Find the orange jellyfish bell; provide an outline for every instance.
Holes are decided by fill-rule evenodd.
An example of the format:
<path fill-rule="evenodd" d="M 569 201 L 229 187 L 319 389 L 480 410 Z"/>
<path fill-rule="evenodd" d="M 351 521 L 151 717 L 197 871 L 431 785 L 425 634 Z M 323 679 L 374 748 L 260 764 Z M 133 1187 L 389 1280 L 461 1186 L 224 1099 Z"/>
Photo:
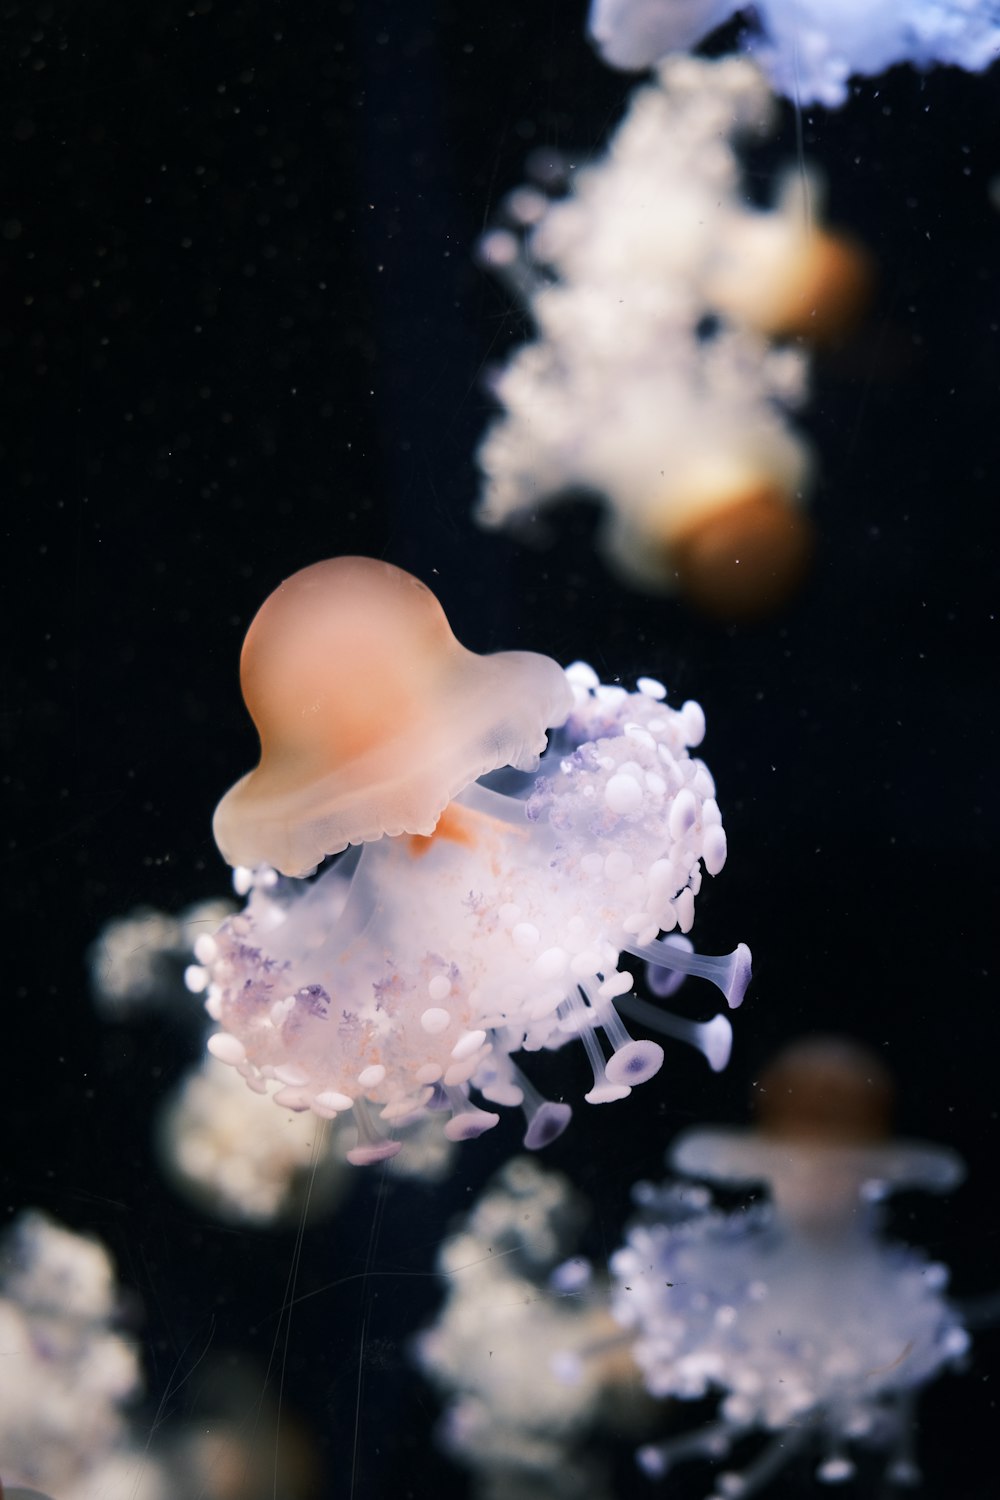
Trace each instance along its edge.
<path fill-rule="evenodd" d="M 713 295 L 727 315 L 773 339 L 800 339 L 818 345 L 835 343 L 853 332 L 868 310 L 876 277 L 874 259 L 868 250 L 850 234 L 829 229 L 822 222 L 824 186 L 815 173 L 797 171 L 786 173 L 772 211 L 746 214 L 733 221 L 727 243 L 720 250 L 719 264 L 710 274 Z"/>
<path fill-rule="evenodd" d="M 505 764 L 531 771 L 546 742 L 545 728 L 564 721 L 573 699 L 561 667 L 549 658 L 525 651 L 479 656 L 458 643 L 434 594 L 415 577 L 390 564 L 362 557 L 340 557 L 311 565 L 284 581 L 265 602 L 250 625 L 241 656 L 241 687 L 262 743 L 259 766 L 233 786 L 216 808 L 213 829 L 220 852 L 231 865 L 270 865 L 289 876 L 308 874 L 326 856 L 385 835 L 432 833 L 447 802 L 477 778 Z"/>
<path fill-rule="evenodd" d="M 776 610 L 792 596 L 807 573 L 813 550 L 813 527 L 801 501 L 810 484 L 811 458 L 802 441 L 776 427 L 756 426 L 739 413 L 723 434 L 713 425 L 689 426 L 690 453 L 679 452 L 658 491 L 650 495 L 635 520 L 642 553 L 638 562 L 655 583 L 654 571 L 703 612 L 726 621 L 753 620 Z"/>
<path fill-rule="evenodd" d="M 890 1139 L 895 1090 L 891 1076 L 877 1055 L 854 1040 L 816 1034 L 789 1044 L 764 1070 L 757 1089 L 756 1111 L 760 1133 L 773 1139 L 846 1145 L 872 1144 Z"/>
<path fill-rule="evenodd" d="M 725 620 L 751 620 L 774 612 L 795 594 L 807 573 L 814 549 L 813 525 L 803 508 L 792 503 L 778 486 L 761 479 L 692 518 L 678 528 L 670 541 L 670 555 L 680 591 L 703 612 Z"/>

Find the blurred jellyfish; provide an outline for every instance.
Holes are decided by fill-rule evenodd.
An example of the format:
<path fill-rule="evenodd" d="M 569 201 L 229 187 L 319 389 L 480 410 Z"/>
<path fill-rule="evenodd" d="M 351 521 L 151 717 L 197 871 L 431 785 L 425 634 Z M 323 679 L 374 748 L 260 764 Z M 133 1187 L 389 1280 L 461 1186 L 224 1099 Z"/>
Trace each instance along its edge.
<path fill-rule="evenodd" d="M 615 1317 L 633 1336 L 632 1351 L 652 1395 L 690 1400 L 719 1393 L 719 1416 L 709 1425 L 640 1452 L 640 1462 L 655 1477 L 688 1457 L 725 1458 L 738 1441 L 755 1432 L 770 1434 L 770 1441 L 743 1471 L 719 1474 L 712 1497 L 750 1496 L 763 1488 L 781 1467 L 809 1444 L 821 1450 L 818 1478 L 832 1483 L 852 1476 L 854 1445 L 889 1451 L 889 1479 L 910 1484 L 919 1476 L 912 1450 L 912 1408 L 923 1386 L 962 1359 L 969 1338 L 956 1310 L 946 1298 L 947 1270 L 916 1249 L 880 1238 L 877 1202 L 902 1188 L 947 1192 L 962 1179 L 961 1161 L 946 1148 L 888 1138 L 891 1084 L 878 1059 L 853 1043 L 817 1037 L 791 1046 L 765 1074 L 759 1084 L 759 1129 L 750 1132 L 696 1127 L 680 1136 L 669 1156 L 678 1172 L 729 1187 L 763 1184 L 770 1202 L 728 1213 L 713 1208 L 707 1191 L 693 1186 L 639 1187 L 636 1196 L 642 1213 L 611 1262 Z"/>
<path fill-rule="evenodd" d="M 160 1009 L 178 1014 L 178 1000 L 186 997 L 182 975 L 190 960 L 197 935 L 213 931 L 233 909 L 233 902 L 222 900 L 197 902 L 176 915 L 141 907 L 127 916 L 107 921 L 87 953 L 91 990 L 99 1011 L 109 1020 L 127 1020 L 144 1012 Z"/>
<path fill-rule="evenodd" d="M 621 1099 L 662 1066 L 661 1046 L 631 1039 L 622 1019 L 634 978 L 618 966 L 624 951 L 663 969 L 709 978 L 737 1006 L 749 980 L 749 951 L 742 945 L 729 956 L 703 959 L 666 934 L 690 930 L 703 872 L 722 869 L 727 847 L 712 777 L 691 751 L 704 735 L 704 717 L 697 703 L 668 709 L 661 685 L 643 678 L 636 693 L 605 686 L 582 664 L 564 673 L 551 660 L 526 652 L 478 658 L 456 643 L 433 594 L 397 568 L 363 559 L 335 559 L 306 570 L 278 588 L 251 626 L 243 656 L 243 679 L 262 740 L 261 764 L 222 800 L 215 822 L 226 857 L 267 862 L 236 874 L 248 906 L 195 949 L 202 968 L 191 975 L 219 1027 L 208 1048 L 281 1107 L 333 1118 L 351 1110 L 359 1138 L 348 1159 L 359 1165 L 385 1159 L 400 1150 L 392 1128 L 437 1115 L 453 1142 L 478 1135 L 500 1118 L 471 1101 L 470 1087 L 490 1103 L 524 1108 L 529 1148 L 545 1145 L 567 1125 L 570 1107 L 542 1099 L 511 1057 L 582 1040 L 593 1068 L 592 1104 Z M 647 1004 L 642 1019 L 699 1047 L 716 1067 L 728 1053 L 729 1022 L 683 1023 Z M 278 877 L 272 865 L 299 874 L 350 841 L 362 841 L 312 882 Z M 525 771 L 504 794 L 474 779 L 508 762 Z M 546 724 L 562 724 L 539 765 Z"/>
<path fill-rule="evenodd" d="M 273 1110 L 246 1088 L 234 1071 L 207 1054 L 198 1067 L 183 1077 L 157 1121 L 158 1155 L 175 1187 L 199 1208 L 222 1220 L 255 1226 L 298 1222 L 305 1214 L 311 1221 L 333 1210 L 347 1189 L 344 1158 L 316 1115 Z"/>
<path fill-rule="evenodd" d="M 313 1112 L 273 1109 L 267 1100 L 248 1089 L 239 1074 L 209 1054 L 182 1077 L 158 1116 L 156 1129 L 157 1153 L 173 1188 L 202 1211 L 222 1221 L 256 1227 L 317 1221 L 338 1209 L 352 1183 L 347 1171 L 347 1154 L 352 1145 L 349 1131 L 332 1127 Z M 406 1151 L 390 1164 L 394 1175 L 430 1182 L 440 1180 L 450 1168 L 453 1146 L 428 1120 L 419 1120 L 405 1130 Z"/>
<path fill-rule="evenodd" d="M 535 185 L 512 194 L 505 207 L 506 224 L 485 235 L 480 257 L 530 310 L 538 331 L 535 341 L 517 350 L 491 383 L 503 411 L 488 430 L 477 456 L 484 477 L 477 519 L 488 527 L 523 524 L 572 489 L 593 492 L 607 502 L 600 545 L 629 582 L 660 590 L 678 589 L 704 608 L 728 617 L 761 612 L 781 602 L 800 580 L 811 552 L 810 530 L 803 506 L 811 471 L 810 452 L 785 415 L 805 400 L 808 369 L 802 340 L 832 337 L 855 317 L 871 281 L 868 258 L 851 240 L 829 233 L 819 221 L 822 193 L 815 173 L 798 171 L 780 178 L 770 207 L 753 208 L 734 143 L 768 134 L 775 121 L 775 103 L 760 71 L 745 59 L 707 61 L 677 56 L 662 64 L 654 84 L 637 90 L 605 156 L 580 170 L 537 156 Z"/>
<path fill-rule="evenodd" d="M 988 69 L 1000 53 L 1000 9 L 995 0 L 839 0 L 757 0 L 752 12 L 753 26 L 744 36 L 744 46 L 762 66 L 776 90 L 803 105 L 818 103 L 835 109 L 846 101 L 851 76 L 876 76 L 905 61 L 925 69 L 941 63 L 976 72 Z M 588 28 L 598 52 L 613 67 L 643 70 L 672 52 L 688 50 L 745 8 L 737 0 L 592 0 Z"/>
<path fill-rule="evenodd" d="M 118 1296 L 113 1266 L 105 1248 L 95 1240 L 72 1233 L 37 1211 L 22 1212 L 0 1241 L 0 1465 L 6 1500 L 42 1485 L 64 1500 L 164 1500 L 170 1491 L 164 1473 L 143 1447 L 132 1445 L 124 1408 L 141 1392 L 142 1380 L 137 1351 L 114 1327 Z"/>
<path fill-rule="evenodd" d="M 605 1299 L 577 1286 L 570 1293 L 551 1280 L 554 1267 L 574 1249 L 585 1215 L 581 1201 L 564 1176 L 545 1171 L 531 1158 L 516 1158 L 497 1174 L 459 1229 L 442 1247 L 437 1264 L 448 1294 L 437 1320 L 415 1343 L 416 1361 L 448 1402 L 440 1433 L 443 1446 L 473 1472 L 480 1497 L 543 1496 L 551 1500 L 595 1500 L 608 1494 L 608 1475 L 588 1445 L 597 1430 L 636 1429 L 651 1404 L 643 1396 L 640 1376 L 610 1317 Z M 588 1353 L 581 1378 L 569 1383 L 551 1368 L 557 1352 L 564 1359 L 578 1350 Z"/>
<path fill-rule="evenodd" d="M 254 1500 L 280 1492 L 290 1500 L 312 1500 L 320 1491 L 313 1445 L 285 1411 L 269 1411 L 260 1382 L 222 1358 L 198 1375 L 198 1414 L 190 1420 L 165 1420 L 161 1409 L 154 1433 L 136 1434 L 126 1408 L 141 1394 L 143 1384 L 137 1347 L 114 1327 L 120 1295 L 111 1258 L 99 1241 L 71 1232 L 38 1211 L 21 1212 L 0 1241 L 0 1500 L 47 1500 L 39 1485 L 58 1500 L 171 1500 L 198 1495 L 203 1500 Z"/>
<path fill-rule="evenodd" d="M 294 1414 L 283 1395 L 277 1399 L 268 1392 L 267 1374 L 240 1355 L 210 1356 L 199 1367 L 196 1393 L 192 1396 L 192 1409 L 183 1424 L 173 1432 L 169 1447 L 174 1500 L 295 1500 L 316 1500 L 329 1493 L 328 1476 L 324 1475 L 320 1445 Z"/>

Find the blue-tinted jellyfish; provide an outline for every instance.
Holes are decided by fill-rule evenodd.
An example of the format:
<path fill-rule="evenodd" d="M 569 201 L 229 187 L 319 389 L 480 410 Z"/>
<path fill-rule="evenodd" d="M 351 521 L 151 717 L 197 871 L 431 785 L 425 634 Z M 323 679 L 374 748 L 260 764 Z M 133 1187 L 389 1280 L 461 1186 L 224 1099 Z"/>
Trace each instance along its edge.
<path fill-rule="evenodd" d="M 971 71 L 983 71 L 1000 56 L 1000 9 L 995 0 L 819 0 L 759 0 L 753 8 L 755 27 L 745 36 L 745 48 L 759 61 L 776 90 L 801 103 L 839 107 L 846 100 L 851 76 L 877 76 L 897 64 L 909 62 L 923 69 L 945 63 Z M 588 26 L 591 38 L 605 62 L 624 69 L 647 68 L 670 53 L 693 47 L 744 7 L 732 0 L 592 0 Z"/>
<path fill-rule="evenodd" d="M 731 1187 L 764 1184 L 770 1201 L 733 1212 L 717 1210 L 703 1187 L 642 1185 L 636 1195 L 642 1213 L 612 1260 L 615 1316 L 633 1335 L 632 1351 L 652 1395 L 684 1400 L 719 1394 L 718 1418 L 706 1426 L 639 1452 L 648 1474 L 662 1476 L 677 1462 L 699 1456 L 719 1461 L 750 1434 L 768 1434 L 770 1440 L 743 1471 L 719 1473 L 711 1500 L 753 1496 L 795 1454 L 811 1444 L 822 1453 L 816 1476 L 831 1483 L 851 1477 L 855 1446 L 887 1451 L 889 1480 L 910 1484 L 919 1477 L 912 1449 L 912 1407 L 924 1385 L 962 1359 L 969 1337 L 956 1308 L 946 1299 L 947 1269 L 913 1248 L 881 1238 L 877 1204 L 888 1194 L 906 1188 L 946 1192 L 962 1179 L 961 1161 L 944 1147 L 887 1138 L 891 1085 L 879 1061 L 855 1044 L 817 1037 L 789 1047 L 759 1082 L 759 1129 L 748 1131 L 696 1128 L 681 1135 L 670 1152 L 670 1162 L 683 1175 Z"/>
<path fill-rule="evenodd" d="M 349 1159 L 363 1165 L 396 1154 L 393 1128 L 440 1111 L 449 1140 L 477 1136 L 500 1118 L 470 1099 L 471 1088 L 488 1104 L 524 1107 L 529 1148 L 542 1147 L 567 1125 L 570 1107 L 542 1100 L 512 1058 L 581 1040 L 593 1066 L 592 1104 L 621 1099 L 662 1066 L 661 1046 L 631 1037 L 621 1016 L 638 1010 L 641 1022 L 693 1042 L 716 1068 L 728 1058 L 730 1027 L 725 1017 L 693 1024 L 629 997 L 634 977 L 619 964 L 626 952 L 661 970 L 709 978 L 737 1006 L 749 980 L 749 951 L 742 945 L 725 958 L 699 958 L 686 942 L 703 873 L 722 869 L 727 845 L 711 774 L 691 752 L 704 735 L 704 715 L 695 702 L 669 709 L 661 685 L 642 679 L 636 692 L 605 686 L 582 664 L 564 673 L 549 659 L 524 652 L 477 658 L 455 642 L 433 594 L 398 569 L 361 559 L 335 559 L 294 576 L 270 598 L 251 627 L 241 666 L 247 699 L 262 735 L 261 765 L 224 798 L 215 819 L 220 846 L 228 858 L 256 864 L 237 875 L 250 894 L 246 909 L 198 944 L 194 985 L 206 988 L 208 1012 L 221 1028 L 208 1042 L 212 1052 L 281 1106 L 332 1118 L 352 1110 L 360 1137 Z M 279 877 L 274 865 L 296 876 L 347 843 L 358 844 L 311 881 Z M 520 768 L 501 791 L 476 778 L 509 762 Z M 560 724 L 539 764 L 545 725 Z"/>

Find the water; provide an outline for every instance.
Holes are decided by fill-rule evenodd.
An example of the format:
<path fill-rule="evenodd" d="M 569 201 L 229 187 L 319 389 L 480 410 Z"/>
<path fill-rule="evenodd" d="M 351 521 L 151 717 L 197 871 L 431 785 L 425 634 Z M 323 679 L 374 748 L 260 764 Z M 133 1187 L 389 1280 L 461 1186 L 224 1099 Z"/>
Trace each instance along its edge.
<path fill-rule="evenodd" d="M 40 1206 L 112 1248 L 146 1359 L 149 1400 L 136 1419 L 141 1433 L 193 1410 L 212 1362 L 238 1352 L 255 1360 L 248 1413 L 263 1384 L 310 1428 L 324 1468 L 322 1497 L 463 1495 L 466 1480 L 433 1446 L 437 1400 L 409 1365 L 409 1342 L 437 1305 L 433 1257 L 452 1220 L 517 1144 L 515 1121 L 465 1148 L 442 1188 L 400 1189 L 368 1174 L 336 1218 L 296 1235 L 225 1229 L 179 1202 L 157 1172 L 148 1136 L 154 1107 L 191 1060 L 192 1033 L 159 1016 L 132 1027 L 101 1024 L 89 1003 L 83 953 L 104 921 L 142 903 L 169 910 L 224 892 L 228 879 L 209 836 L 213 803 L 254 754 L 235 679 L 241 633 L 265 594 L 298 566 L 343 551 L 385 556 L 429 581 L 463 642 L 478 650 L 517 647 L 590 660 L 607 680 L 649 673 L 702 704 L 731 850 L 726 871 L 700 899 L 695 934 L 705 952 L 751 942 L 756 971 L 726 1075 L 671 1047 L 665 1072 L 622 1105 L 586 1109 L 547 1155 L 595 1204 L 587 1248 L 599 1259 L 618 1243 L 632 1180 L 659 1172 L 666 1141 L 693 1121 L 743 1121 L 750 1084 L 778 1044 L 805 1029 L 842 1030 L 875 1045 L 900 1080 L 900 1130 L 950 1145 L 969 1161 L 969 1184 L 945 1204 L 907 1199 L 894 1224 L 952 1266 L 958 1295 L 996 1290 L 995 918 L 997 291 L 997 79 L 900 71 L 866 85 L 841 114 L 805 113 L 801 143 L 829 176 L 831 217 L 868 243 L 881 267 L 874 308 L 855 340 L 818 361 L 804 423 L 819 453 L 817 562 L 800 598 L 767 623 L 730 629 L 620 586 L 593 553 L 594 512 L 582 505 L 552 518 L 553 546 L 539 551 L 473 527 L 474 451 L 490 411 L 483 370 L 528 331 L 523 316 L 472 262 L 470 248 L 535 145 L 589 155 L 620 115 L 630 84 L 589 55 L 576 5 L 176 5 L 136 6 L 10 6 L 4 38 L 3 448 L 9 603 L 4 673 L 9 782 L 3 1207 Z M 926 1400 L 919 1437 L 928 1496 L 991 1496 L 997 1334 L 984 1334 L 965 1377 L 946 1379 Z M 752 158 L 755 172 L 797 156 L 795 117 L 786 110 L 779 139 Z M 567 1052 L 541 1080 L 578 1098 L 587 1065 Z M 774 1496 L 813 1493 L 807 1466 L 775 1483 Z M 616 1493 L 636 1493 L 624 1443 Z M 679 1480 L 677 1496 L 709 1487 L 701 1470 Z"/>

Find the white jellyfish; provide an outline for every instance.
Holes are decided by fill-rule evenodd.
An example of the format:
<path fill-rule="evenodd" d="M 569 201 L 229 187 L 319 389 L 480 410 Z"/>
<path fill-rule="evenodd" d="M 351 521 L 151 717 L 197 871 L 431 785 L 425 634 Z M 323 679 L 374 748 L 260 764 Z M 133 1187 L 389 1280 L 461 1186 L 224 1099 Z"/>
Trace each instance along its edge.
<path fill-rule="evenodd" d="M 541 1098 L 511 1059 L 581 1039 L 593 1066 L 592 1104 L 621 1099 L 661 1067 L 662 1047 L 630 1037 L 619 1012 L 629 1013 L 633 976 L 619 964 L 625 951 L 659 968 L 708 977 L 737 1006 L 749 980 L 749 952 L 742 945 L 725 958 L 699 958 L 679 936 L 690 929 L 703 869 L 715 875 L 725 862 L 726 842 L 711 774 L 691 753 L 705 732 L 698 704 L 668 708 L 661 685 L 644 679 L 635 693 L 601 685 L 588 667 L 562 672 L 553 661 L 525 652 L 478 658 L 457 644 L 433 595 L 401 570 L 360 558 L 319 564 L 283 584 L 250 626 L 242 674 L 262 742 L 261 765 L 222 800 L 215 825 L 226 855 L 269 862 L 238 877 L 251 894 L 246 909 L 196 946 L 209 1014 L 222 1028 L 208 1041 L 211 1052 L 282 1107 L 334 1117 L 352 1110 L 360 1138 L 348 1158 L 358 1164 L 385 1159 L 400 1149 L 391 1127 L 443 1112 L 451 1141 L 478 1135 L 500 1117 L 469 1099 L 473 1087 L 487 1103 L 524 1107 L 529 1147 L 543 1146 L 567 1125 L 571 1108 Z M 728 1021 L 682 1022 L 645 1003 L 642 1020 L 696 1044 L 716 1068 L 728 1056 Z M 273 864 L 298 874 L 349 841 L 363 840 L 313 881 L 279 879 Z M 475 779 L 508 761 L 527 771 L 504 793 Z M 540 764 L 537 758 L 550 723 L 561 724 Z"/>
<path fill-rule="evenodd" d="M 779 177 L 770 206 L 753 207 L 736 144 L 770 132 L 775 104 L 760 70 L 744 59 L 705 60 L 673 56 L 650 85 L 637 90 L 604 155 L 578 168 L 540 159 L 537 186 L 512 193 L 504 211 L 507 222 L 483 237 L 480 257 L 530 310 L 538 336 L 517 350 L 490 383 L 502 411 L 488 429 L 477 457 L 484 477 L 477 519 L 489 527 L 530 524 L 538 511 L 575 489 L 601 497 L 605 508 L 599 542 L 609 561 L 628 581 L 654 590 L 678 590 L 704 609 L 730 617 L 761 612 L 781 602 L 800 580 L 810 555 L 810 529 L 804 506 L 812 469 L 808 447 L 786 416 L 806 398 L 807 344 L 842 332 L 864 303 L 870 280 L 869 258 L 853 241 L 822 226 L 820 184 L 814 172 L 798 170 Z"/>

